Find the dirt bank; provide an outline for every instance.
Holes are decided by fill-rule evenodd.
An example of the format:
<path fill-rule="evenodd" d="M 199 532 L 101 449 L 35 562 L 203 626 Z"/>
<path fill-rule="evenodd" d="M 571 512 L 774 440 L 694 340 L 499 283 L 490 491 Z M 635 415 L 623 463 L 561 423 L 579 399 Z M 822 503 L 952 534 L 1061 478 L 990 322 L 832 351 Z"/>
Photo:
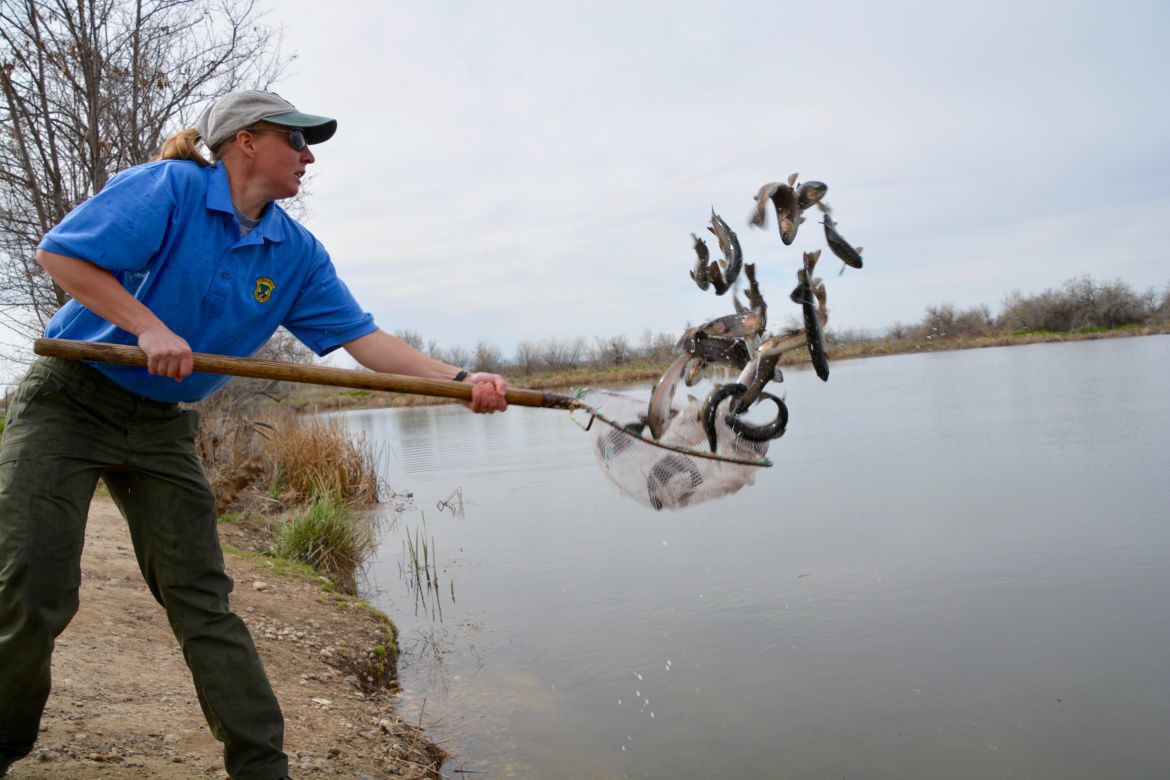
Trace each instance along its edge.
<path fill-rule="evenodd" d="M 90 512 L 84 556 L 80 611 L 58 642 L 53 663 L 54 686 L 34 753 L 9 769 L 10 778 L 224 778 L 220 745 L 212 738 L 203 719 L 186 666 L 160 606 L 151 597 L 140 577 L 123 520 L 108 498 L 97 497 Z M 237 583 L 231 605 L 247 621 L 286 717 L 286 745 L 293 777 L 433 777 L 442 753 L 412 722 L 419 716 L 396 712 L 397 698 L 386 690 L 363 692 L 358 672 L 369 672 L 368 650 L 392 642 L 385 621 L 351 599 L 323 591 L 318 580 L 256 556 L 228 552 L 227 567 Z"/>

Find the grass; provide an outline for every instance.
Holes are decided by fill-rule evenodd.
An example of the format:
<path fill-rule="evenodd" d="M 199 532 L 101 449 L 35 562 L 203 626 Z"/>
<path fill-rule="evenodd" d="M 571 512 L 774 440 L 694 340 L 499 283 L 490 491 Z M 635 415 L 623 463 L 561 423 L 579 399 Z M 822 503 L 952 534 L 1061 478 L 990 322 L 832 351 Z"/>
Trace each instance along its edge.
<path fill-rule="evenodd" d="M 317 495 L 300 511 L 293 514 L 287 522 L 277 528 L 273 547 L 278 556 L 305 563 L 334 582 L 342 592 L 353 595 L 357 593 L 356 575 L 375 546 L 375 536 L 369 522 L 353 513 L 335 493 L 326 492 Z"/>
<path fill-rule="evenodd" d="M 279 487 L 282 496 L 288 494 L 292 503 L 311 501 L 318 495 L 329 494 L 347 506 L 367 505 L 378 502 L 378 485 L 375 454 L 362 435 L 354 439 L 340 420 L 307 420 L 291 415 L 283 424 L 279 435 L 272 438 L 268 447 L 276 471 L 272 484 Z"/>

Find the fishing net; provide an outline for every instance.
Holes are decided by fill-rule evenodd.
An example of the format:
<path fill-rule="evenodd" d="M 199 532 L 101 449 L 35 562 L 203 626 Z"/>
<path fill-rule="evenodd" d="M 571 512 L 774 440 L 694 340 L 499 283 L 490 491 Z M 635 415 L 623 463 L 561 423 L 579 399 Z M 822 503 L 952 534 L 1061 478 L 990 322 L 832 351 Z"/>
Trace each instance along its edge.
<path fill-rule="evenodd" d="M 604 474 L 623 494 L 657 510 L 681 508 L 731 494 L 753 483 L 760 468 L 772 465 L 765 456 L 769 442 L 753 442 L 738 436 L 724 421 L 731 399 L 721 404 L 716 418 L 717 445 L 713 454 L 701 418 L 703 401 L 692 399 L 684 406 L 676 407 L 667 428 L 658 440 L 652 440 L 649 431 L 640 434 L 624 427 L 646 412 L 646 400 L 598 389 L 582 389 L 574 395 L 585 407 L 572 411 L 573 419 L 589 433 L 593 452 Z"/>

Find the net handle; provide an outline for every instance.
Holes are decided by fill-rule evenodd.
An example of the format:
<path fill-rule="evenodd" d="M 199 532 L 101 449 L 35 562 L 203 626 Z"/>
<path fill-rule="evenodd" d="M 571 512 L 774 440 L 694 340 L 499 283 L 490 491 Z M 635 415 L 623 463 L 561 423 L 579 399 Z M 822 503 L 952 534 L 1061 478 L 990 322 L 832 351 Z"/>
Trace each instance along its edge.
<path fill-rule="evenodd" d="M 193 353 L 195 372 L 350 388 L 385 391 L 469 401 L 472 396 L 472 384 L 361 370 L 295 364 L 286 362 L 199 353 Z M 136 347 L 107 343 L 45 338 L 34 341 L 34 351 L 37 355 L 82 361 L 91 361 L 145 367 L 147 363 L 147 355 Z M 508 403 L 519 406 L 560 409 L 576 409 L 585 407 L 579 400 L 567 396 L 542 391 L 509 387 L 504 395 Z"/>

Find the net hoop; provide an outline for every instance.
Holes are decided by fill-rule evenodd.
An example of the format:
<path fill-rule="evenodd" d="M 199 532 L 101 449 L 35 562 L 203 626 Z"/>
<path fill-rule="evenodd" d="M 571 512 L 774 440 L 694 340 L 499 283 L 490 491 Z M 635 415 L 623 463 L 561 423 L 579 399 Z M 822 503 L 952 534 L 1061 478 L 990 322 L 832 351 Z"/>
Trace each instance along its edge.
<path fill-rule="evenodd" d="M 583 388 L 576 391 L 572 397 L 577 401 L 577 405 L 570 411 L 570 418 L 584 431 L 588 432 L 595 420 L 599 420 L 633 439 L 641 443 L 687 456 L 744 466 L 768 468 L 774 465 L 771 460 L 763 456 L 754 459 L 738 458 L 657 440 L 629 429 L 622 423 L 585 403 L 582 399 L 593 388 Z M 588 416 L 586 421 L 579 420 L 579 416 Z"/>

